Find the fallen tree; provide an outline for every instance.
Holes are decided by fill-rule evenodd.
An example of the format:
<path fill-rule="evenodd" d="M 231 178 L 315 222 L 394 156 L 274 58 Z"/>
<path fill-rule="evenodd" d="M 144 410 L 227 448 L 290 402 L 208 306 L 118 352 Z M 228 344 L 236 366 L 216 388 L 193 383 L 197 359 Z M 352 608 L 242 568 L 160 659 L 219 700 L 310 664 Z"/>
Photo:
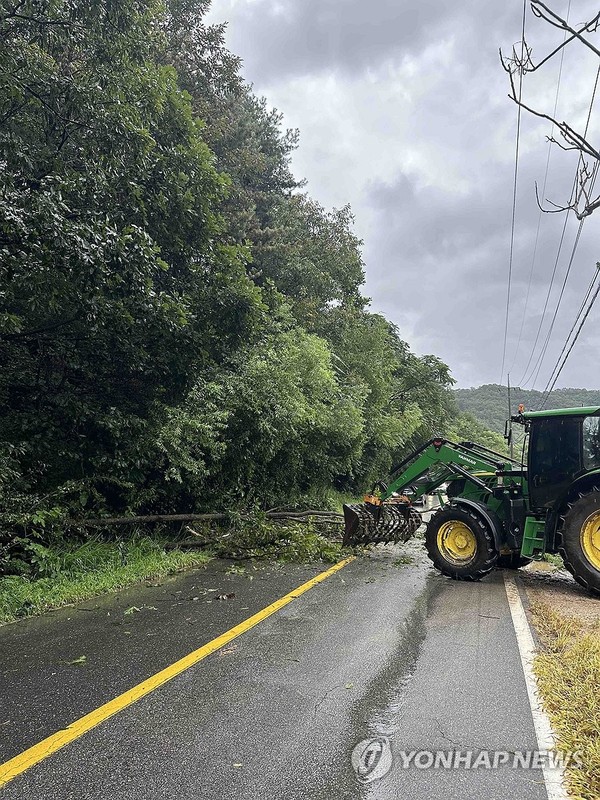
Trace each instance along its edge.
<path fill-rule="evenodd" d="M 200 514 L 161 514 L 137 516 L 112 517 L 84 520 L 72 520 L 71 525 L 82 527 L 100 527 L 118 525 L 169 522 L 191 522 L 195 521 L 214 522 L 224 522 L 232 519 L 232 515 L 224 513 L 204 513 Z M 272 520 L 291 521 L 297 522 L 312 521 L 336 522 L 343 520 L 343 514 L 336 512 L 312 510 L 304 511 L 268 511 L 264 513 L 265 517 Z M 249 521 L 253 518 L 251 514 L 236 514 L 235 518 Z"/>

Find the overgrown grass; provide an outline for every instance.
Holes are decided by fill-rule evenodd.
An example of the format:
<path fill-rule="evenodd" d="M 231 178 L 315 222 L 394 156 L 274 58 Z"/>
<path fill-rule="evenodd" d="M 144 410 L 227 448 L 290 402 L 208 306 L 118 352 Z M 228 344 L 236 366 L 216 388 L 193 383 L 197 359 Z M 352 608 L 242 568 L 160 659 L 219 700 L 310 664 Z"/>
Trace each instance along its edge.
<path fill-rule="evenodd" d="M 126 542 L 106 542 L 91 540 L 79 546 L 64 545 L 53 548 L 44 548 L 44 577 L 35 577 L 23 575 L 11 575 L 0 578 L 0 624 L 12 621 L 21 617 L 35 615 L 51 609 L 88 599 L 104 593 L 121 589 L 144 580 L 155 579 L 171 573 L 203 564 L 210 560 L 210 554 L 200 551 L 164 550 L 164 541 L 142 536 Z"/>
<path fill-rule="evenodd" d="M 558 737 L 557 748 L 563 751 L 580 752 L 583 764 L 580 768 L 573 766 L 567 769 L 570 792 L 576 800 L 597 800 L 600 796 L 600 628 L 598 624 L 586 627 L 579 619 L 561 615 L 544 603 L 536 603 L 532 608 L 537 629 L 545 648 L 537 657 L 534 665 L 543 702 Z"/>
<path fill-rule="evenodd" d="M 312 524 L 276 524 L 258 516 L 251 520 L 234 520 L 228 529 L 199 529 L 198 549 L 164 549 L 169 537 L 155 538 L 135 534 L 131 539 L 117 542 L 93 539 L 77 544 L 65 541 L 46 546 L 33 542 L 27 543 L 27 560 L 13 564 L 25 573 L 0 577 L 0 624 L 87 599 L 105 593 L 122 589 L 144 580 L 152 579 L 206 563 L 213 557 L 252 560 L 268 559 L 283 562 L 315 562 L 334 563 L 350 553 L 338 542 L 321 535 Z"/>

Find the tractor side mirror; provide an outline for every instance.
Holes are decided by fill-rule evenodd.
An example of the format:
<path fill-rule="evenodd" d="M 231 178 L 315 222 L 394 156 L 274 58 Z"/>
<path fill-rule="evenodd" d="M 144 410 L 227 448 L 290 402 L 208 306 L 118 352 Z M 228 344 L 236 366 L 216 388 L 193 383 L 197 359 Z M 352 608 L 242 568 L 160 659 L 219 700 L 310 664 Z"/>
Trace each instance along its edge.
<path fill-rule="evenodd" d="M 510 444 L 511 444 L 512 440 L 512 427 L 510 427 L 509 419 L 505 421 L 504 439 Z"/>

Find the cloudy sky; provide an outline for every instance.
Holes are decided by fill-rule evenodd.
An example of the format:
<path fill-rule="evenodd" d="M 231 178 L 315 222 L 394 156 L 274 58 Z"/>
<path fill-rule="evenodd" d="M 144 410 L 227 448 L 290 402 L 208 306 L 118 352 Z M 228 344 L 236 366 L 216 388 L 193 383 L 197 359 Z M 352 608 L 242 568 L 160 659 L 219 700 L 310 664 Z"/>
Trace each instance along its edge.
<path fill-rule="evenodd" d="M 364 241 L 368 293 L 374 309 L 390 318 L 417 353 L 434 353 L 449 363 L 460 387 L 501 381 L 510 241 L 517 106 L 508 99 L 508 77 L 499 64 L 498 47 L 507 52 L 521 39 L 522 1 L 488 2 L 468 0 L 214 0 L 209 21 L 228 21 L 227 46 L 244 60 L 244 77 L 282 113 L 288 127 L 301 129 L 300 146 L 292 161 L 296 175 L 307 179 L 309 193 L 327 207 L 352 204 L 357 232 Z M 512 383 L 543 389 L 559 356 L 600 258 L 600 210 L 586 220 L 544 360 L 536 367 L 565 276 L 578 225 L 573 215 L 568 219 L 562 251 L 557 261 L 558 244 L 565 222 L 564 214 L 540 214 L 535 200 L 535 182 L 542 186 L 546 172 L 550 124 L 524 112 L 522 119 L 513 267 L 506 365 Z M 556 116 L 583 131 L 600 61 L 586 46 L 574 41 L 565 50 Z M 557 385 L 600 388 L 600 299 L 591 313 Z M 555 104 L 560 61 L 559 54 L 523 81 L 523 100 L 532 107 L 551 114 Z M 575 173 L 576 155 L 551 147 L 545 197 L 559 203 L 568 199 Z M 563 34 L 527 10 L 526 39 L 537 62 L 562 42 Z M 599 0 L 546 0 L 553 11 L 577 24 L 588 21 L 600 10 Z M 600 86 L 588 129 L 591 142 L 600 140 Z M 556 264 L 546 315 L 542 314 Z M 600 32 L 589 38 L 600 48 Z"/>

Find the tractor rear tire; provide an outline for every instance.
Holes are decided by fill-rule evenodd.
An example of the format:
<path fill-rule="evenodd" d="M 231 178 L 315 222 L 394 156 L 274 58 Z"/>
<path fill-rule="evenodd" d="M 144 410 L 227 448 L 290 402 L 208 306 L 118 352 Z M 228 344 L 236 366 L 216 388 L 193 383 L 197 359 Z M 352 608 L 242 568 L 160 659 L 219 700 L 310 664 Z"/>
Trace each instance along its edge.
<path fill-rule="evenodd" d="M 500 554 L 496 566 L 499 569 L 509 569 L 516 570 L 531 563 L 533 559 L 522 556 L 518 551 L 513 553 L 505 554 Z"/>
<path fill-rule="evenodd" d="M 428 523 L 425 538 L 425 542 L 428 555 L 436 568 L 443 574 L 455 580 L 474 581 L 479 580 L 493 570 L 499 557 L 495 546 L 493 534 L 488 525 L 477 515 L 465 509 L 448 506 L 434 515 Z"/>
<path fill-rule="evenodd" d="M 595 487 L 588 493 L 583 495 L 572 504 L 565 516 L 561 536 L 559 552 L 563 559 L 565 567 L 573 576 L 576 581 L 594 594 L 600 595 L 600 489 Z"/>

